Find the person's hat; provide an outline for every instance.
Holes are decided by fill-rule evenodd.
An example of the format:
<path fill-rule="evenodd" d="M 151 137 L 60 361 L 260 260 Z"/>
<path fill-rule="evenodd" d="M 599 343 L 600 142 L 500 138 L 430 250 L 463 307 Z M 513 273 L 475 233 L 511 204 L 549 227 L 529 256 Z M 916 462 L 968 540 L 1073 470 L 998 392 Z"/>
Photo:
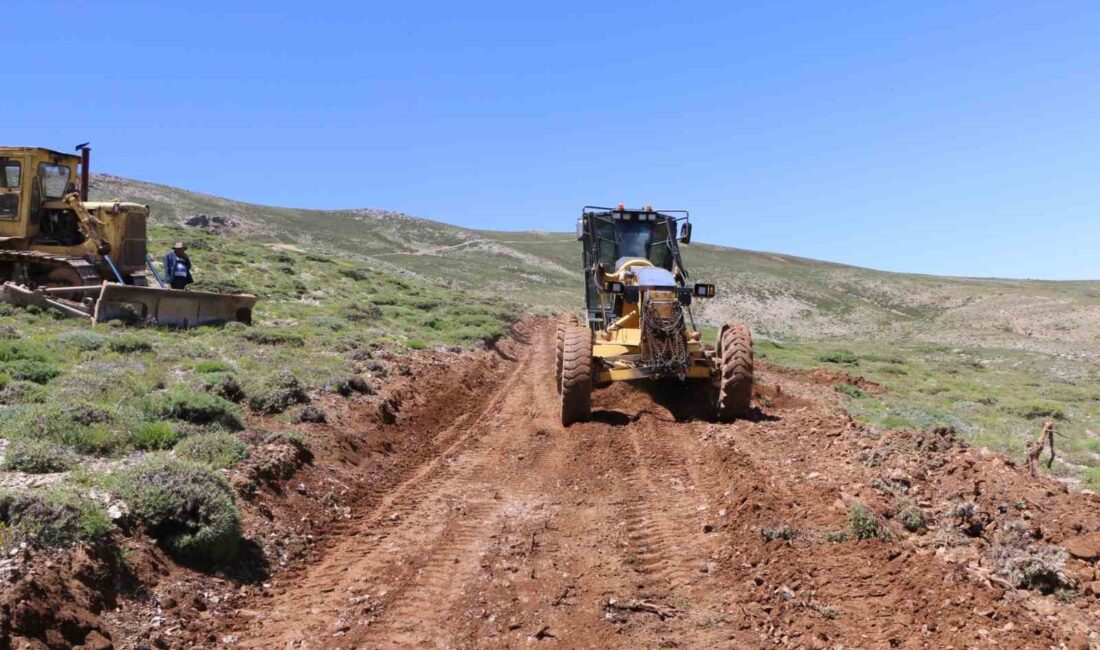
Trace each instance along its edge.
<path fill-rule="evenodd" d="M 180 249 L 185 249 L 188 247 L 182 242 L 176 242 L 173 246 L 174 251 L 175 250 Z"/>

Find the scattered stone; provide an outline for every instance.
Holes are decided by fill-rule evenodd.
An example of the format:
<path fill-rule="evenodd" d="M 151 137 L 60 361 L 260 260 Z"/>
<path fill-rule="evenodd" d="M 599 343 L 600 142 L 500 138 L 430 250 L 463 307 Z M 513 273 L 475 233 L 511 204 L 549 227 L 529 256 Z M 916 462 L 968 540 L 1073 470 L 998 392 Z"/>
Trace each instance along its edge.
<path fill-rule="evenodd" d="M 1063 546 L 1070 555 L 1075 558 L 1087 561 L 1095 561 L 1100 559 L 1100 531 L 1094 531 L 1089 533 L 1076 537 L 1070 539 L 1063 543 Z"/>

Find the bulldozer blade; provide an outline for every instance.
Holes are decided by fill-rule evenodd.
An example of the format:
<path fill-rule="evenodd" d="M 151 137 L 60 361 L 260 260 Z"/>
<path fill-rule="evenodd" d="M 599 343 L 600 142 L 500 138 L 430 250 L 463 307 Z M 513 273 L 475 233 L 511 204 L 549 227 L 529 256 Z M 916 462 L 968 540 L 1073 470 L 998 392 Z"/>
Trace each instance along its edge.
<path fill-rule="evenodd" d="M 82 304 L 54 299 L 44 292 L 38 292 L 30 290 L 25 287 L 6 281 L 0 289 L 0 300 L 21 307 L 34 306 L 53 309 L 69 316 L 86 318 L 92 315 Z"/>
<path fill-rule="evenodd" d="M 226 294 L 104 283 L 93 316 L 94 323 L 115 319 L 149 321 L 160 325 L 184 328 L 235 321 L 251 324 L 252 310 L 257 300 L 256 296 L 249 294 Z"/>

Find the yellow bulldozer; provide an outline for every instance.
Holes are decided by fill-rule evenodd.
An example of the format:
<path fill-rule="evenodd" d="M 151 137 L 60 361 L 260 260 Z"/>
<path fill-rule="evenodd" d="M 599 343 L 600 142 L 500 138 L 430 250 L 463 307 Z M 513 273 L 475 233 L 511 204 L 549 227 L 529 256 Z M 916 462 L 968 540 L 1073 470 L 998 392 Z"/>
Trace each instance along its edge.
<path fill-rule="evenodd" d="M 148 206 L 119 201 L 95 202 L 88 201 L 90 148 L 86 144 L 76 147 L 81 155 L 67 154 L 43 148 L 0 147 L 0 283 L 0 299 L 19 305 L 38 305 L 97 322 L 121 317 L 160 325 L 187 327 L 226 321 L 250 322 L 256 296 L 166 289 L 147 251 Z M 149 283 L 150 273 L 157 285 Z"/>
<path fill-rule="evenodd" d="M 753 384 L 753 356 L 750 330 L 745 325 L 733 323 L 720 327 L 715 348 L 705 349 L 691 311 L 692 300 L 715 297 L 714 284 L 689 283 L 678 245 L 690 243 L 691 225 L 686 210 L 628 209 L 621 205 L 616 208 L 586 206 L 577 222 L 576 238 L 582 242 L 585 283 L 585 322 L 572 315 L 560 319 L 557 330 L 557 386 L 561 396 L 561 423 L 566 426 L 590 418 L 593 389 L 619 381 L 671 379 L 693 383 L 712 394 L 713 416 L 726 422 L 750 412 Z"/>

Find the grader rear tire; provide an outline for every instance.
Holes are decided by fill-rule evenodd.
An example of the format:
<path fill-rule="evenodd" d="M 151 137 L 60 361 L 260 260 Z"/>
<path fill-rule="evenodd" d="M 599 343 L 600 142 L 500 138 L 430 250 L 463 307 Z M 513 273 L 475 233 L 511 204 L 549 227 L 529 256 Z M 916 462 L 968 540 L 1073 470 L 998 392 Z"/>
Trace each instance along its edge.
<path fill-rule="evenodd" d="M 592 339 L 590 329 L 582 326 L 573 326 L 565 329 L 563 336 L 563 357 L 561 391 L 561 421 L 563 426 L 568 426 L 573 423 L 587 420 L 591 413 L 592 373 Z"/>
<path fill-rule="evenodd" d="M 557 392 L 561 393 L 563 356 L 564 336 L 565 330 L 578 325 L 578 318 L 574 315 L 568 315 L 563 317 L 557 322 L 556 333 L 556 360 L 555 387 Z"/>
<path fill-rule="evenodd" d="M 729 324 L 722 328 L 719 335 L 719 355 L 720 371 L 718 393 L 716 408 L 719 421 L 727 422 L 746 414 L 750 411 L 753 382 L 753 356 L 751 334 L 747 326 L 739 324 Z"/>

